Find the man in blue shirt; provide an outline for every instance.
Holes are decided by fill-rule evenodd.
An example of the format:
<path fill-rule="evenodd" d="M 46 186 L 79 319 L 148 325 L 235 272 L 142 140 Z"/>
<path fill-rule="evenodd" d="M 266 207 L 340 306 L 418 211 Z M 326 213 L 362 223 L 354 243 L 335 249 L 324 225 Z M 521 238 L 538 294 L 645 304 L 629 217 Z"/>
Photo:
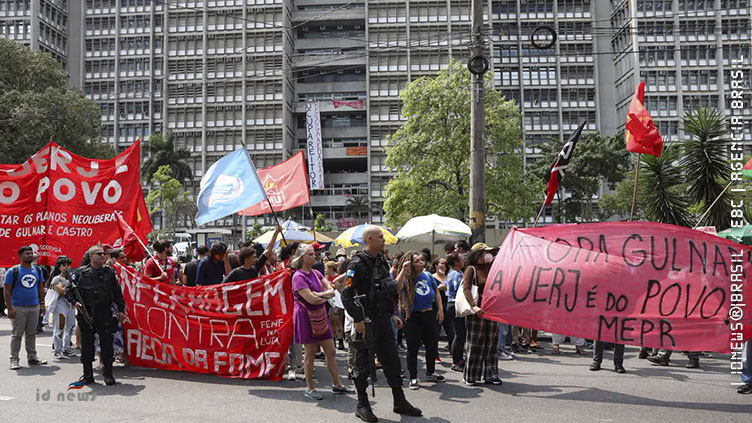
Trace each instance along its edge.
<path fill-rule="evenodd" d="M 10 353 L 10 370 L 20 370 L 19 355 L 21 344 L 21 340 L 25 335 L 25 345 L 29 365 L 42 365 L 48 362 L 38 359 L 35 344 L 37 322 L 41 311 L 44 311 L 44 297 L 43 276 L 40 267 L 31 265 L 35 259 L 33 249 L 29 246 L 23 246 L 18 251 L 20 263 L 7 271 L 4 278 L 4 299 L 12 325 Z"/>
<path fill-rule="evenodd" d="M 226 267 L 225 258 L 228 246 L 221 242 L 216 242 L 211 247 L 208 256 L 199 261 L 197 270 L 196 283 L 198 286 L 213 285 L 222 283 L 225 274 L 229 273 L 229 263 Z"/>

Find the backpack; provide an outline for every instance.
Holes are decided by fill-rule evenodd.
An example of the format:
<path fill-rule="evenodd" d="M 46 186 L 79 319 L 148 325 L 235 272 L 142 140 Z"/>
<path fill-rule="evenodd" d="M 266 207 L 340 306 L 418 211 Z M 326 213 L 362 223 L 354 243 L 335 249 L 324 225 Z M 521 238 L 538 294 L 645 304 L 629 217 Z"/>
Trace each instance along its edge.
<path fill-rule="evenodd" d="M 16 265 L 11 268 L 12 276 L 11 293 L 14 288 L 17 282 L 18 276 L 19 271 L 18 270 L 19 265 Z M 32 265 L 32 268 L 36 270 L 38 274 L 38 279 L 37 283 L 43 283 L 42 279 L 44 278 L 44 274 L 40 266 L 36 265 Z"/>

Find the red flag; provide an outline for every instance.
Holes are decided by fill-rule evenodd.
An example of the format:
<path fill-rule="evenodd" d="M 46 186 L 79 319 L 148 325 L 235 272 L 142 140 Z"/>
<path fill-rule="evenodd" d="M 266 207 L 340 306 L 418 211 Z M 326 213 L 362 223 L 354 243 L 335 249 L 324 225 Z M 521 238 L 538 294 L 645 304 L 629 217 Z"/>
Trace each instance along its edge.
<path fill-rule="evenodd" d="M 257 173 L 266 192 L 269 202 L 262 201 L 250 207 L 240 211 L 238 215 L 255 216 L 271 212 L 268 202 L 272 204 L 275 212 L 286 210 L 308 203 L 310 198 L 309 193 L 303 153 L 302 150 L 285 161 L 270 167 L 259 169 Z"/>
<path fill-rule="evenodd" d="M 145 254 L 144 249 L 136 233 L 119 213 L 117 216 L 120 235 L 124 249 L 124 252 L 127 257 L 134 261 L 139 261 L 145 259 Z"/>
<path fill-rule="evenodd" d="M 648 112 L 643 104 L 645 82 L 641 81 L 637 87 L 627 112 L 627 117 L 625 134 L 626 142 L 626 147 L 628 151 L 640 154 L 650 154 L 657 157 L 661 154 L 663 144 L 661 137 Z"/>

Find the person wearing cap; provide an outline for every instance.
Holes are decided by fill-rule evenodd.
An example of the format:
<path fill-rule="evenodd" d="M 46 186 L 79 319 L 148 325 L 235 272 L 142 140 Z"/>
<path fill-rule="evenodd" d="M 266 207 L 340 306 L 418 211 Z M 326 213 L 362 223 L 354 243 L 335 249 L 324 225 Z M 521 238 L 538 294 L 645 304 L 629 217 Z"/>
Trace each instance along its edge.
<path fill-rule="evenodd" d="M 466 338 L 463 379 L 464 383 L 469 386 L 473 386 L 483 377 L 486 384 L 501 385 L 502 381 L 498 376 L 498 360 L 497 355 L 498 345 L 498 323 L 481 318 L 484 313 L 481 308 L 484 288 L 487 277 L 494 259 L 494 250 L 483 243 L 477 243 L 472 246 L 467 262 L 468 266 L 464 273 L 462 289 L 457 295 L 465 295 L 474 313 L 466 317 Z M 473 286 L 477 287 L 477 298 L 473 298 L 472 290 Z"/>
<path fill-rule="evenodd" d="M 324 260 L 324 252 L 326 249 L 325 245 L 321 244 L 317 242 L 315 242 L 310 245 L 313 247 L 315 254 L 315 261 L 312 269 L 319 271 L 322 275 L 325 273 Z"/>

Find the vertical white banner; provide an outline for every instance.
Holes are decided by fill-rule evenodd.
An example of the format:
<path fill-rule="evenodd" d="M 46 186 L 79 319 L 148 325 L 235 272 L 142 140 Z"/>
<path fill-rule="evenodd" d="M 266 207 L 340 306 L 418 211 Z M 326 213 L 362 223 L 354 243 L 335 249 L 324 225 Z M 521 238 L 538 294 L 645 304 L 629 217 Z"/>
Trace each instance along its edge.
<path fill-rule="evenodd" d="M 322 145 L 319 101 L 310 101 L 306 103 L 307 154 L 309 181 L 310 190 L 315 190 L 324 189 L 323 149 Z"/>

